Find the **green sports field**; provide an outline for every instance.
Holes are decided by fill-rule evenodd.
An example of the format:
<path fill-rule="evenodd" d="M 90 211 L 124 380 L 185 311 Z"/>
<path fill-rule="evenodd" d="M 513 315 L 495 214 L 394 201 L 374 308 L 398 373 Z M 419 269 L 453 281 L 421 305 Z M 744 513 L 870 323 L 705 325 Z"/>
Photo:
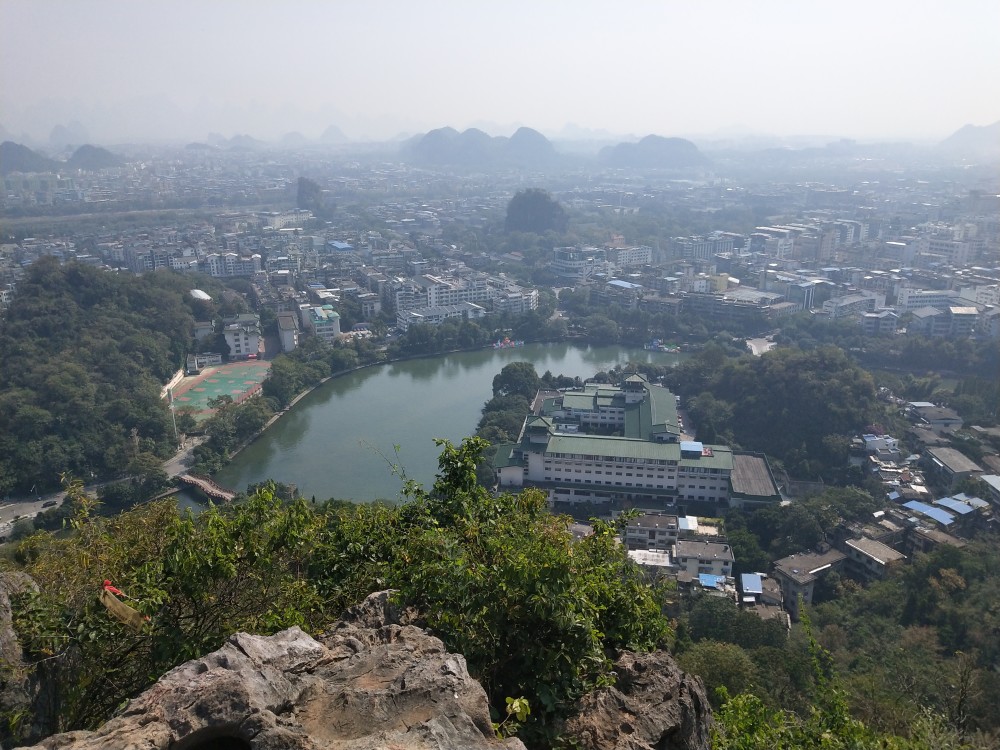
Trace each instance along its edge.
<path fill-rule="evenodd" d="M 173 390 L 174 403 L 177 409 L 188 407 L 205 416 L 211 413 L 208 402 L 223 395 L 229 395 L 236 401 L 240 401 L 259 390 L 260 385 L 268 373 L 270 366 L 268 362 L 256 360 L 209 367 L 199 375 L 185 378 Z"/>

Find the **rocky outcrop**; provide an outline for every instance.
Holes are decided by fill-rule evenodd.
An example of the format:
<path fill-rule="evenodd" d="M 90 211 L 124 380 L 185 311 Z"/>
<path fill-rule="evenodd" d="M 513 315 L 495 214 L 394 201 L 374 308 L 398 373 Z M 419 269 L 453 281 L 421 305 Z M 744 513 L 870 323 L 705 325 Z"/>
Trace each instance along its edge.
<path fill-rule="evenodd" d="M 232 636 L 221 649 L 172 670 L 96 732 L 77 731 L 47 737 L 32 750 L 373 750 L 465 750 L 473 748 L 525 750 L 519 739 L 497 740 L 494 736 L 485 691 L 468 673 L 464 657 L 447 651 L 442 642 L 417 626 L 415 614 L 395 608 L 387 591 L 371 595 L 316 640 L 295 627 L 266 638 L 242 633 Z M 700 680 L 682 672 L 667 652 L 649 654 L 625 653 L 615 662 L 616 686 L 600 689 L 582 699 L 564 729 L 567 744 L 585 750 L 708 750 L 709 704 Z M 0 622 L 5 612 L 0 596 Z"/>
<path fill-rule="evenodd" d="M 385 591 L 371 596 L 317 641 L 295 627 L 269 637 L 236 634 L 218 651 L 173 669 L 97 732 L 73 732 L 49 737 L 34 747 L 38 750 L 202 750 L 209 748 L 279 750 L 469 748 L 524 749 L 519 740 L 498 741 L 494 737 L 486 696 L 481 686 L 468 673 L 464 657 L 448 652 L 440 640 L 411 624 L 409 615 L 394 609 Z"/>
<path fill-rule="evenodd" d="M 709 702 L 702 681 L 682 671 L 668 653 L 662 651 L 645 654 L 624 653 L 615 663 L 616 683 L 614 687 L 602 688 L 587 695 L 579 702 L 574 717 L 567 721 L 564 734 L 570 745 L 585 750 L 708 750 L 710 718 Z"/>

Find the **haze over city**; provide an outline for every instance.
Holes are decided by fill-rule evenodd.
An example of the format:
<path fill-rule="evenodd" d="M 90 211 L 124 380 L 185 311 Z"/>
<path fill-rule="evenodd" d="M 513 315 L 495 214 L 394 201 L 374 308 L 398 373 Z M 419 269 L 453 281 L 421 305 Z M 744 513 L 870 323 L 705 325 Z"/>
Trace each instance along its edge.
<path fill-rule="evenodd" d="M 523 124 L 556 138 L 657 134 L 707 138 L 734 135 L 823 135 L 868 139 L 940 140 L 966 124 L 986 125 L 1000 119 L 1000 59 L 995 44 L 1000 5 L 992 0 L 961 0 L 957 2 L 723 3 L 634 2 L 619 6 L 593 2 L 382 2 L 348 3 L 177 0 L 130 3 L 112 1 L 0 0 L 0 22 L 8 32 L 0 51 L 0 121 L 6 137 L 43 142 L 55 125 L 79 122 L 95 142 L 202 139 L 210 132 L 275 140 L 292 131 L 316 139 L 332 124 L 353 140 L 382 140 L 444 126 L 479 127 L 494 135 L 508 135 Z"/>

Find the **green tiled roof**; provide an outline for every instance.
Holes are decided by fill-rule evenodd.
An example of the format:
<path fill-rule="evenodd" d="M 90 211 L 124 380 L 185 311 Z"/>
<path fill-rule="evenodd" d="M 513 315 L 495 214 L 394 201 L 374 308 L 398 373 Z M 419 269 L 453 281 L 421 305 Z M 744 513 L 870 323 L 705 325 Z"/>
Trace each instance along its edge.
<path fill-rule="evenodd" d="M 526 428 L 537 428 L 541 427 L 549 430 L 553 428 L 555 424 L 552 418 L 545 416 L 541 416 L 529 415 L 526 419 L 525 424 Z"/>
<path fill-rule="evenodd" d="M 624 434 L 628 437 L 643 440 L 652 440 L 652 434 L 664 431 L 680 434 L 675 397 L 668 389 L 657 386 L 646 386 L 646 398 L 639 402 L 631 404 L 626 407 Z"/>
<path fill-rule="evenodd" d="M 669 460 L 678 461 L 680 457 L 680 448 L 678 444 L 656 443 L 620 437 L 615 437 L 584 435 L 568 435 L 558 434 L 549 439 L 546 453 L 553 453 L 603 456 L 613 458 L 632 458 L 646 460 Z"/>
<path fill-rule="evenodd" d="M 594 409 L 595 399 L 595 394 L 589 393 L 569 392 L 564 395 L 563 400 L 563 404 L 564 408 L 578 410 L 590 410 Z"/>
<path fill-rule="evenodd" d="M 559 408 L 559 397 L 552 397 L 544 399 L 540 412 L 543 415 L 547 415 Z"/>
<path fill-rule="evenodd" d="M 729 447 L 714 445 L 705 445 L 704 448 L 711 451 L 713 455 L 709 456 L 703 455 L 698 458 L 682 458 L 678 464 L 682 467 L 696 467 L 722 469 L 731 471 L 733 467 L 733 456 L 732 451 Z"/>
<path fill-rule="evenodd" d="M 508 466 L 521 465 L 521 460 L 512 458 L 513 451 L 519 444 L 506 443 L 497 445 L 493 459 L 493 465 L 494 469 L 500 469 Z"/>

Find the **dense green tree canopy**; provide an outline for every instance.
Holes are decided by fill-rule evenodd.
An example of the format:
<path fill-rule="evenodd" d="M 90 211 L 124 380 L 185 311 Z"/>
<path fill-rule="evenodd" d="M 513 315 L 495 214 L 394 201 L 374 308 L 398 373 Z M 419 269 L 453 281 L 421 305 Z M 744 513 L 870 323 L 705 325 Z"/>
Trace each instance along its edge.
<path fill-rule="evenodd" d="M 40 490 L 57 487 L 62 471 L 88 479 L 113 476 L 124 472 L 129 461 L 141 450 L 163 456 L 172 446 L 173 434 L 168 410 L 159 396 L 160 388 L 181 365 L 192 335 L 196 303 L 188 292 L 195 284 L 210 288 L 214 281 L 163 271 L 138 276 L 110 273 L 74 262 L 62 266 L 53 258 L 43 258 L 29 268 L 0 324 L 0 494 L 27 491 L 33 484 Z"/>
<path fill-rule="evenodd" d="M 527 697 L 532 712 L 524 731 L 540 745 L 550 744 L 559 720 L 584 692 L 614 679 L 609 656 L 619 649 L 643 650 L 666 645 L 670 627 L 662 612 L 662 592 L 650 586 L 617 540 L 619 528 L 598 522 L 592 536 L 575 542 L 566 518 L 549 514 L 543 494 L 535 491 L 493 497 L 476 483 L 476 467 L 487 444 L 476 438 L 455 446 L 443 441 L 437 481 L 429 490 L 407 483 L 408 503 L 401 506 L 333 504 L 317 510 L 301 501 L 281 502 L 272 487 L 259 488 L 242 504 L 212 509 L 198 516 L 178 516 L 175 503 L 154 503 L 112 519 L 95 517 L 88 502 L 77 493 L 73 535 L 31 537 L 16 556 L 42 590 L 15 603 L 16 625 L 31 662 L 52 671 L 62 708 L 57 729 L 92 727 L 171 666 L 219 647 L 227 635 L 239 629 L 267 633 L 295 624 L 317 631 L 372 591 L 393 587 L 406 605 L 415 605 L 450 649 L 463 653 L 501 717 L 506 697 Z M 133 633 L 109 618 L 92 593 L 102 579 L 111 578 L 151 620 L 142 632 Z"/>
<path fill-rule="evenodd" d="M 528 362 L 521 361 L 511 363 L 503 367 L 500 373 L 494 377 L 492 386 L 494 396 L 520 396 L 530 403 L 533 399 L 541 385 L 541 381 L 533 365 Z"/>
<path fill-rule="evenodd" d="M 788 348 L 775 349 L 760 357 L 729 357 L 717 347 L 710 346 L 669 373 L 666 380 L 672 388 L 688 397 L 693 420 L 705 438 L 723 436 L 742 449 L 763 452 L 782 460 L 793 475 L 803 477 L 816 476 L 829 469 L 842 467 L 846 460 L 846 443 L 839 443 L 830 437 L 847 437 L 856 434 L 874 421 L 878 413 L 874 380 L 842 351 L 834 347 L 821 347 L 810 351 Z"/>

